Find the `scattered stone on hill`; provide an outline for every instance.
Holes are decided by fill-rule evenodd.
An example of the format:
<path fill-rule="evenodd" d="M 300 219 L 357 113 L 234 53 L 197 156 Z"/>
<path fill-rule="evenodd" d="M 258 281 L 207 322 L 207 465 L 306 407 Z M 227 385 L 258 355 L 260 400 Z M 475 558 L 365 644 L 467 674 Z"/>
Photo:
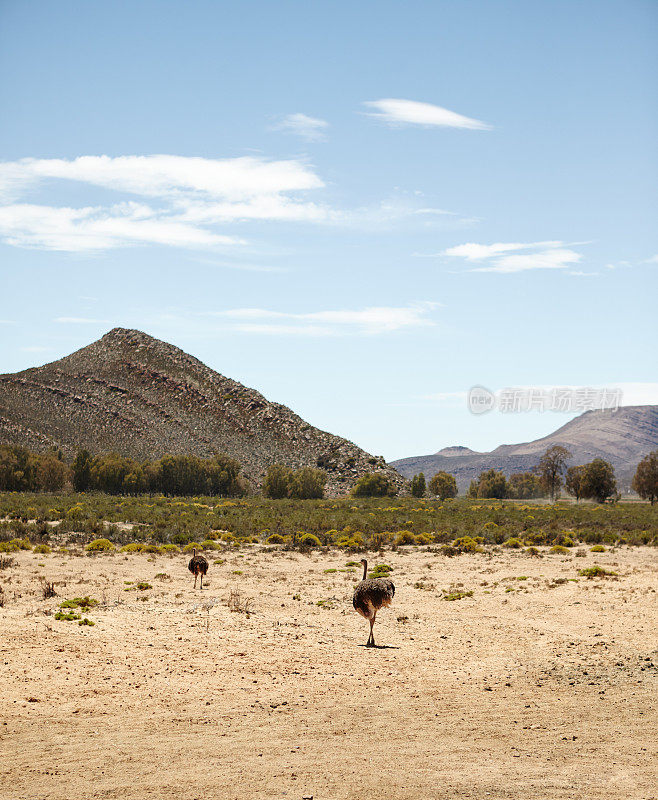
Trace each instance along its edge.
<path fill-rule="evenodd" d="M 287 407 L 267 400 L 262 394 L 220 374 L 178 348 L 134 329 L 115 328 L 97 341 L 57 361 L 14 374 L 0 375 L 0 443 L 18 444 L 40 452 L 53 444 L 70 457 L 83 447 L 94 453 L 114 451 L 137 459 L 155 458 L 168 454 L 191 453 L 206 457 L 221 452 L 241 461 L 246 478 L 255 486 L 259 486 L 267 466 L 277 462 L 296 469 L 303 466 L 320 467 L 328 473 L 327 494 L 346 494 L 359 477 L 372 471 L 383 471 L 399 489 L 405 480 L 379 456 L 371 455 L 349 441 L 311 426 Z"/>

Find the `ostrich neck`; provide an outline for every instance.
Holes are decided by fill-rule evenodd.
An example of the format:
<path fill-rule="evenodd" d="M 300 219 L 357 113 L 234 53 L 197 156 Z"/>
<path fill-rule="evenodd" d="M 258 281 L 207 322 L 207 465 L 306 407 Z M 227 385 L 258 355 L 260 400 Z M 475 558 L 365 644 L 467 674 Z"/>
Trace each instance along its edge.
<path fill-rule="evenodd" d="M 366 580 L 367 574 L 367 561 L 364 561 L 364 567 L 363 576 L 362 580 Z"/>

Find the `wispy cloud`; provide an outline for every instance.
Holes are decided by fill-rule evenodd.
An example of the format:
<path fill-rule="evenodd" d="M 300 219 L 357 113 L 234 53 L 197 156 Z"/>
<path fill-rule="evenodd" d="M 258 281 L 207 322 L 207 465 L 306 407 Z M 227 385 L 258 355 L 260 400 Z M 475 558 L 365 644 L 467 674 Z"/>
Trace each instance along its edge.
<path fill-rule="evenodd" d="M 375 229 L 394 224 L 459 227 L 471 222 L 451 212 L 429 206 L 420 196 L 398 197 L 362 208 L 334 208 L 307 195 L 326 186 L 311 165 L 299 159 L 273 161 L 255 157 L 212 159 L 166 155 L 145 156 L 85 156 L 74 159 L 28 159 L 0 164 L 0 196 L 7 202 L 0 210 L 0 239 L 13 246 L 72 252 L 91 252 L 138 245 L 155 245 L 236 254 L 250 243 L 242 237 L 221 231 L 226 225 L 249 222 L 285 222 Z M 79 184 L 81 197 L 98 188 L 117 195 L 104 205 L 82 204 L 78 207 L 23 202 L 26 194 L 45 187 L 50 193 L 63 182 Z"/>
<path fill-rule="evenodd" d="M 428 103 L 404 99 L 386 98 L 374 101 L 368 101 L 363 104 L 374 111 L 367 114 L 392 126 L 409 125 L 416 125 L 428 127 L 447 127 L 480 130 L 488 130 L 492 127 L 486 123 L 462 115 L 439 106 Z"/>
<path fill-rule="evenodd" d="M 233 247 L 244 243 L 243 239 L 218 233 L 213 226 L 245 220 L 321 221 L 329 214 L 323 207 L 299 197 L 299 193 L 323 187 L 324 183 L 310 166 L 299 160 L 270 161 L 260 158 L 209 159 L 166 155 L 146 156 L 85 156 L 74 159 L 28 159 L 0 164 L 0 195 L 8 201 L 0 210 L 0 234 L 7 243 L 17 246 L 69 251 L 99 250 L 138 244 L 148 244 L 202 248 Z M 53 180 L 68 181 L 147 199 L 148 204 L 129 198 L 104 206 L 85 206 L 77 208 L 16 202 L 29 190 Z"/>
<path fill-rule="evenodd" d="M 355 310 L 330 310 L 298 313 L 276 311 L 260 308 L 240 308 L 211 312 L 206 312 L 205 316 L 212 317 L 223 321 L 228 328 L 245 333 L 268 334 L 329 336 L 342 335 L 373 335 L 400 331 L 411 328 L 434 326 L 435 322 L 431 317 L 431 313 L 440 307 L 439 303 L 427 301 L 403 307 L 371 307 Z"/>
<path fill-rule="evenodd" d="M 180 219 L 173 218 L 170 214 L 133 203 L 122 203 L 108 207 L 87 207 L 77 208 L 22 204 L 15 204 L 0 208 L 0 234 L 8 244 L 21 247 L 74 252 L 101 250 L 139 244 L 152 244 L 182 247 L 203 247 L 236 245 L 242 242 L 240 238 L 216 234 Z"/>
<path fill-rule="evenodd" d="M 474 272 L 512 273 L 531 270 L 566 269 L 582 260 L 582 255 L 559 241 L 541 241 L 533 243 L 496 243 L 489 245 L 468 243 L 446 249 L 437 255 L 460 258 L 470 263 L 481 263 L 483 265 L 470 269 Z"/>
<path fill-rule="evenodd" d="M 294 113 L 286 116 L 269 127 L 273 130 L 295 135 L 312 142 L 326 140 L 326 132 L 330 124 L 323 119 L 312 117 L 302 113 Z"/>

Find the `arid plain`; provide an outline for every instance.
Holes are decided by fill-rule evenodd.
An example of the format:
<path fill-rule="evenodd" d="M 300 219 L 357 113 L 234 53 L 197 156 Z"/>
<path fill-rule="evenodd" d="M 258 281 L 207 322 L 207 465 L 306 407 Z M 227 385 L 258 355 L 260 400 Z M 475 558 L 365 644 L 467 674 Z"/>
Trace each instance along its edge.
<path fill-rule="evenodd" d="M 79 557 L 20 552 L 3 575 L 6 605 L 2 609 L 1 794 L 12 800 L 87 800 L 91 798 L 332 798 L 630 798 L 658 798 L 658 641 L 658 553 L 651 547 L 620 547 L 600 554 L 579 547 L 583 557 L 542 553 L 542 558 L 498 549 L 450 558 L 422 547 L 400 548 L 370 561 L 390 563 L 397 594 L 392 608 L 380 612 L 375 629 L 378 648 L 365 648 L 368 625 L 350 606 L 358 569 L 345 566 L 350 556 L 340 552 L 303 554 L 253 545 L 210 560 L 207 589 L 194 591 L 185 555 L 116 554 Z M 84 614 L 95 626 L 53 619 L 62 600 L 87 595 L 101 601 Z M 590 580 L 578 575 L 579 569 L 597 564 L 618 575 Z M 41 599 L 43 577 L 56 581 L 57 598 Z M 452 602 L 442 599 L 450 589 L 474 594 Z M 153 588 L 134 589 L 140 581 Z"/>

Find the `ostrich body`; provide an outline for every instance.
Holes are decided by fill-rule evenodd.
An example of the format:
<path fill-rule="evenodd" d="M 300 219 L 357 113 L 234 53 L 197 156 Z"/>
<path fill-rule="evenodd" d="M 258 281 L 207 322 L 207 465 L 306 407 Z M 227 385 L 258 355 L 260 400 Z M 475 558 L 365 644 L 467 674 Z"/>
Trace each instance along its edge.
<path fill-rule="evenodd" d="M 200 587 L 202 590 L 203 578 L 207 573 L 208 569 L 208 562 L 204 556 L 196 554 L 196 549 L 193 549 L 193 555 L 189 562 L 188 567 L 189 571 L 195 576 L 194 588 L 196 589 L 197 577 L 200 576 Z"/>
<path fill-rule="evenodd" d="M 387 578 L 375 578 L 367 579 L 367 560 L 361 559 L 364 569 L 362 581 L 356 587 L 353 598 L 353 605 L 356 611 L 370 622 L 370 634 L 366 646 L 375 646 L 373 631 L 377 611 L 384 606 L 390 606 L 395 592 L 395 587 L 392 581 Z"/>

